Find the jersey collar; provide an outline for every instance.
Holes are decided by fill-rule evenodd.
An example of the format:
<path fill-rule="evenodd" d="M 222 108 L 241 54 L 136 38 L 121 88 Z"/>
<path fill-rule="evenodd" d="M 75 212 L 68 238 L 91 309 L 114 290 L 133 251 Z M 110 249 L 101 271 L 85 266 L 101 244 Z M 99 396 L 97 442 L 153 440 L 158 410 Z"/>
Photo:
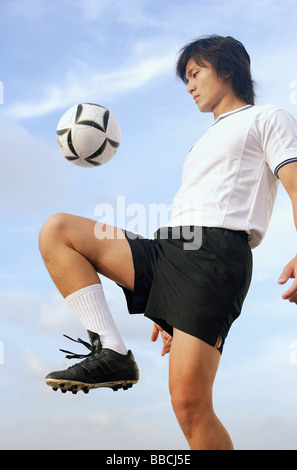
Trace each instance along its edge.
<path fill-rule="evenodd" d="M 252 105 L 247 105 L 243 107 L 230 112 L 224 113 L 217 118 L 212 125 L 212 126 L 216 124 L 221 120 L 231 115 L 248 109 L 254 106 Z"/>

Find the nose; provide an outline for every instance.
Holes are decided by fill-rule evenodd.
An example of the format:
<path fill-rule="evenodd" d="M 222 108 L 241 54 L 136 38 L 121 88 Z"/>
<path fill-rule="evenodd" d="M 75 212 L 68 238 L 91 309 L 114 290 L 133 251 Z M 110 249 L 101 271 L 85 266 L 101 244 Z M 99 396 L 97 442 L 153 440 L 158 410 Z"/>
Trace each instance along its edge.
<path fill-rule="evenodd" d="M 194 83 L 190 78 L 187 85 L 187 90 L 191 95 L 193 92 L 196 88 Z"/>

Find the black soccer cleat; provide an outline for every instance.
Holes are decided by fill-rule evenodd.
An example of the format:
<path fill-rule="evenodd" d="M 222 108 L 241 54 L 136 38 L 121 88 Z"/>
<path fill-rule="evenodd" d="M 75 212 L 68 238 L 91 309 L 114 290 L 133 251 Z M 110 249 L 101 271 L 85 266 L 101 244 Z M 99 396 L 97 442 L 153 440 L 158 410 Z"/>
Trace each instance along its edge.
<path fill-rule="evenodd" d="M 61 349 L 62 352 L 70 353 L 65 358 L 84 358 L 84 360 L 62 371 L 55 371 L 47 375 L 45 379 L 46 384 L 53 388 L 55 391 L 59 389 L 64 393 L 69 391 L 75 394 L 79 391 L 84 391 L 84 393 L 88 393 L 90 389 L 105 387 L 111 388 L 115 391 L 122 388 L 126 390 L 138 382 L 139 378 L 139 370 L 131 351 L 128 351 L 127 355 L 122 355 L 110 349 L 102 349 L 99 334 L 88 331 L 91 344 L 84 341 L 79 338 L 75 340 L 65 335 L 66 337 L 87 347 L 91 352 L 85 355 L 75 354 Z"/>

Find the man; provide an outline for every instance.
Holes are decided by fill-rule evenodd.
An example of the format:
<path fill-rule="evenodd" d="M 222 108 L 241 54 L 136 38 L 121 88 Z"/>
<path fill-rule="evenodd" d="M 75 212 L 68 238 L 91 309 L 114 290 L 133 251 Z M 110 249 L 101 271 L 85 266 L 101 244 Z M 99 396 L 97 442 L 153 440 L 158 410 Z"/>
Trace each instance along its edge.
<path fill-rule="evenodd" d="M 84 360 L 64 371 L 53 372 L 47 376 L 46 383 L 56 389 L 76 391 L 104 386 L 128 388 L 138 381 L 138 369 L 131 352 L 126 347 L 114 323 L 103 293 L 97 272 L 109 278 L 123 287 L 130 313 L 143 313 L 154 321 L 152 340 L 156 340 L 160 331 L 163 339 L 163 355 L 170 351 L 169 366 L 169 384 L 173 409 L 191 449 L 233 449 L 233 444 L 226 430 L 214 413 L 212 402 L 212 388 L 227 334 L 233 321 L 238 317 L 250 284 L 252 265 L 251 249 L 262 241 L 269 221 L 279 179 L 285 187 L 292 201 L 295 221 L 297 226 L 297 125 L 291 115 L 274 106 L 254 106 L 254 92 L 250 69 L 250 59 L 243 45 L 231 37 L 210 36 L 193 41 L 181 51 L 177 65 L 177 74 L 185 83 L 200 111 L 214 113 L 214 124 L 194 146 L 185 160 L 181 187 L 174 200 L 172 215 L 167 228 L 158 231 L 155 241 L 134 236 L 120 229 L 68 214 L 57 214 L 48 219 L 40 232 L 40 248 L 47 268 L 59 290 L 78 315 L 89 333 L 91 345 L 83 342 L 91 351 Z M 297 303 L 297 256 L 285 268 L 279 282 L 284 283 L 291 277 L 296 279 L 283 297 Z"/>

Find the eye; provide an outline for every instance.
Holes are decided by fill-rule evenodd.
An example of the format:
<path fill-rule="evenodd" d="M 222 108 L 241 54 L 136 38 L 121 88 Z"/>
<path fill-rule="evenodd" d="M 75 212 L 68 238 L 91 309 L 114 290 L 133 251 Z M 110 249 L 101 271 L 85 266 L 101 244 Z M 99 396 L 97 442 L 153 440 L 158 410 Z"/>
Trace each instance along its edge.
<path fill-rule="evenodd" d="M 195 71 L 197 72 L 193 73 L 193 78 L 196 78 L 197 74 L 198 76 L 199 71 Z"/>

